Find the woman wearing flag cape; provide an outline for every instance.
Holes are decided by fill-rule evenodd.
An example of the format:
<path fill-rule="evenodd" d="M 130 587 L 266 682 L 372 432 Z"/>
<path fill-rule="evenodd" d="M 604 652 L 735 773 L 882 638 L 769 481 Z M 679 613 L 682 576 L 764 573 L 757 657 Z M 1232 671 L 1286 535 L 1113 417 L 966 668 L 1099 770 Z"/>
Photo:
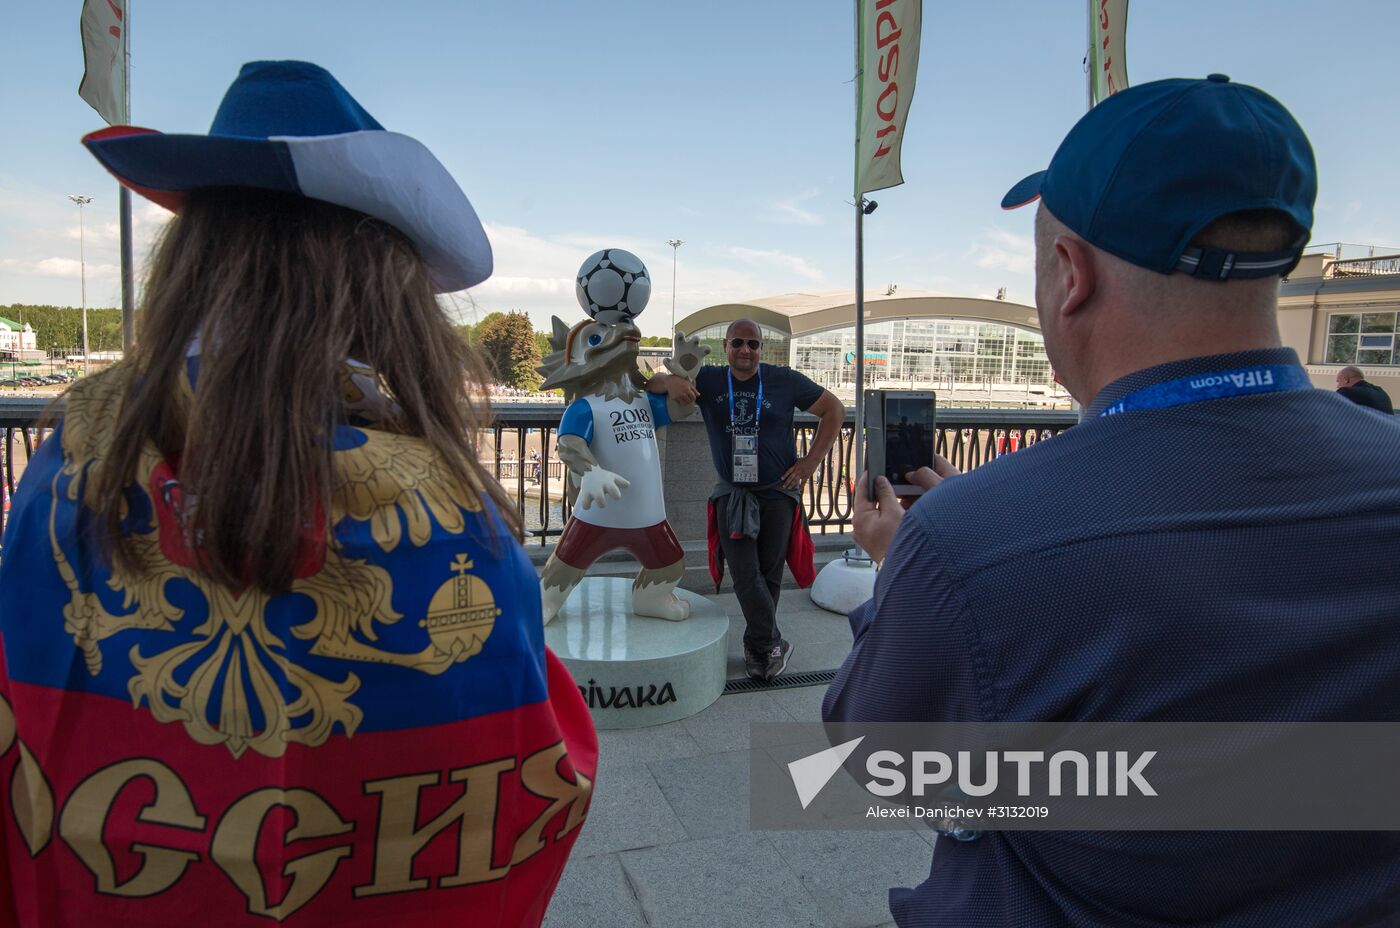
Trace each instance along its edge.
<path fill-rule="evenodd" d="M 247 64 L 223 100 L 209 135 L 169 135 L 118 125 L 89 135 L 84 144 L 123 184 L 176 212 L 152 261 L 136 347 L 125 360 L 68 391 L 61 424 L 39 449 L 14 500 L 0 564 L 0 784 L 0 926 L 105 924 L 233 926 L 287 920 L 298 926 L 538 925 L 587 813 L 598 741 L 576 686 L 543 641 L 538 581 L 518 541 L 514 507 L 476 459 L 473 430 L 483 421 L 468 392 L 481 387 L 480 367 L 443 317 L 435 294 L 474 286 L 491 274 L 491 248 L 469 201 L 442 165 L 416 140 L 384 130 L 325 70 L 298 61 Z"/>

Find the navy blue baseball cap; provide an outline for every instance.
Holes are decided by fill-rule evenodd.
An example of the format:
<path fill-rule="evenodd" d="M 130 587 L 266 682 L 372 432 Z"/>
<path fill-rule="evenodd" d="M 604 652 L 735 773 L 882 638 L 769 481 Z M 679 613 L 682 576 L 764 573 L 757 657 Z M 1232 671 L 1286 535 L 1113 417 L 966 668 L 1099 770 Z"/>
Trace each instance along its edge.
<path fill-rule="evenodd" d="M 1092 245 L 1136 265 L 1166 274 L 1178 271 L 1200 278 L 1219 280 L 1284 275 L 1296 265 L 1310 233 L 1317 188 L 1315 159 L 1306 134 L 1285 107 L 1266 93 L 1214 73 L 1203 80 L 1168 79 L 1125 88 L 1091 109 L 1070 131 L 1051 160 L 1049 168 L 1025 178 L 1004 196 L 1001 207 L 1011 210 L 1039 199 L 1056 218 Z M 1269 253 L 1236 253 L 1217 248 L 1189 247 L 1190 240 L 1211 222 L 1233 212 L 1261 209 L 1280 211 L 1296 224 L 1298 236 L 1287 250 Z"/>

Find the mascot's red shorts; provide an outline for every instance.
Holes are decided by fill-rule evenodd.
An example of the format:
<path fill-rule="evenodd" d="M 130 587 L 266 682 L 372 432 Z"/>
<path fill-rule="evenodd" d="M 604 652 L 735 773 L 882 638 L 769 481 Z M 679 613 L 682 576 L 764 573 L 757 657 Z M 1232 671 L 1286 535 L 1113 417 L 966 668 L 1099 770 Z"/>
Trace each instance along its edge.
<path fill-rule="evenodd" d="M 619 549 L 626 549 L 647 569 L 658 569 L 672 565 L 684 558 L 684 551 L 669 523 L 665 521 L 643 528 L 615 528 L 598 526 L 576 518 L 570 518 L 553 553 L 560 561 L 577 569 L 585 569 L 606 553 Z"/>

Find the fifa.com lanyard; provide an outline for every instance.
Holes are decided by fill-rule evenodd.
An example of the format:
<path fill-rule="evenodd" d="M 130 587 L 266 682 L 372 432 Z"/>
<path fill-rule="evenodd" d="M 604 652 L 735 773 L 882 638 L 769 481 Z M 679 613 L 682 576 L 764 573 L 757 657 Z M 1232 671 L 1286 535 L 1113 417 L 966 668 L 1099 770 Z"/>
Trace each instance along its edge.
<path fill-rule="evenodd" d="M 1314 388 L 1303 367 L 1292 364 L 1281 364 L 1238 368 L 1193 375 L 1150 386 L 1125 396 L 1103 410 L 1099 416 L 1107 416 L 1129 411 L 1148 409 L 1161 409 L 1208 400 L 1246 395 L 1309 389 Z"/>
<path fill-rule="evenodd" d="M 756 409 L 753 418 L 753 433 L 755 441 L 759 432 L 763 398 L 763 389 L 760 366 L 756 373 L 757 381 Z M 731 426 L 734 423 L 735 405 L 732 370 L 727 370 L 728 384 L 728 395 Z"/>

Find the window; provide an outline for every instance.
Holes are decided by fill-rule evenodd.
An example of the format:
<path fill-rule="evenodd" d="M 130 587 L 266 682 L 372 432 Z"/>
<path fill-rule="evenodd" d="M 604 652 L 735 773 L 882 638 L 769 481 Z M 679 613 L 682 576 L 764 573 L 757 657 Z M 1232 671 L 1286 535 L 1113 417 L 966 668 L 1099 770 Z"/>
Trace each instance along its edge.
<path fill-rule="evenodd" d="M 1400 363 L 1396 353 L 1397 312 L 1368 312 L 1364 313 L 1334 313 L 1329 316 L 1325 363 L 1348 364 L 1389 365 Z"/>
<path fill-rule="evenodd" d="M 760 324 L 760 332 L 763 342 L 761 359 L 765 363 L 778 366 L 789 366 L 789 337 L 784 333 L 771 327 Z M 724 339 L 729 323 L 717 323 L 692 333 L 702 344 L 710 347 L 711 351 L 702 363 L 712 365 L 727 365 L 724 347 Z"/>
<path fill-rule="evenodd" d="M 960 320 L 912 320 L 873 322 L 866 327 L 866 377 L 873 385 L 907 389 L 1013 383 L 1050 384 L 1050 373 L 1040 335 L 997 323 Z M 824 386 L 854 387 L 854 329 L 846 328 L 800 336 L 793 340 L 793 365 Z"/>

